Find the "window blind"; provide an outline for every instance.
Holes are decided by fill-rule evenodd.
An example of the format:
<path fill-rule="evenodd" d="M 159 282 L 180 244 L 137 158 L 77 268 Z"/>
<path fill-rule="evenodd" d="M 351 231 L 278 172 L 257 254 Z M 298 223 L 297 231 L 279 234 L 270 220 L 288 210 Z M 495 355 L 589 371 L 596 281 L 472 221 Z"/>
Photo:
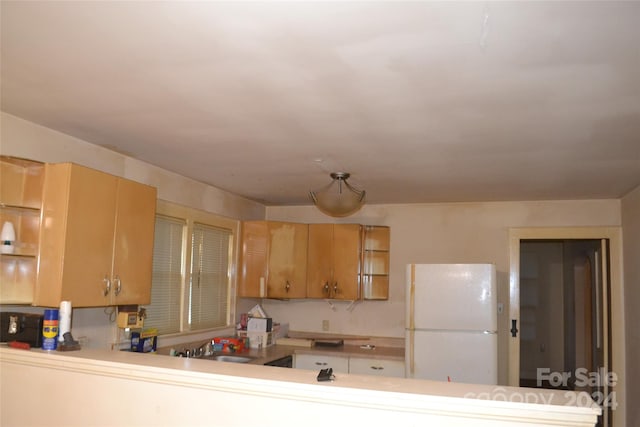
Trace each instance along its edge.
<path fill-rule="evenodd" d="M 227 326 L 228 321 L 227 317 L 229 300 L 230 242 L 231 231 L 226 229 L 211 226 L 199 223 L 194 223 L 192 238 L 191 282 L 189 289 L 189 318 L 191 330 Z"/>
<path fill-rule="evenodd" d="M 180 332 L 181 300 L 181 294 L 183 275 L 183 238 L 186 222 L 179 219 L 161 216 L 156 216 L 153 262 L 153 268 L 151 298 L 151 304 L 147 309 L 147 315 L 144 326 L 157 328 L 160 335 Z"/>

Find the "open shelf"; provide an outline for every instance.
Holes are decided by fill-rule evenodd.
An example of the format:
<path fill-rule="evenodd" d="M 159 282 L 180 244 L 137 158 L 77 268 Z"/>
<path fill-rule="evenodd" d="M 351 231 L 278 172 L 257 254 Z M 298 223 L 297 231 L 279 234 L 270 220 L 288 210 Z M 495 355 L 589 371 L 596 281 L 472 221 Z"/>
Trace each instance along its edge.
<path fill-rule="evenodd" d="M 0 182 L 0 227 L 7 221 L 13 224 L 16 235 L 13 252 L 0 254 L 0 276 L 2 284 L 0 291 L 0 304 L 30 304 L 33 300 L 36 278 L 42 196 L 44 177 L 44 163 L 3 155 L 0 159 L 0 174 L 2 178 Z"/>

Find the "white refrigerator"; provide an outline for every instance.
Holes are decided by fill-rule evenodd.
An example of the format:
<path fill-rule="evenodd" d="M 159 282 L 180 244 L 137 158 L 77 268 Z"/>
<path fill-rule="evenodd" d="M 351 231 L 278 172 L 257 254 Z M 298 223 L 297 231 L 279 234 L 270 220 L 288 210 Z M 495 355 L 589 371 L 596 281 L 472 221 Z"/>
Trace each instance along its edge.
<path fill-rule="evenodd" d="M 497 381 L 497 310 L 495 265 L 490 264 L 409 264 L 407 268 L 406 311 L 405 363 L 406 377 L 432 380 L 495 385 Z"/>

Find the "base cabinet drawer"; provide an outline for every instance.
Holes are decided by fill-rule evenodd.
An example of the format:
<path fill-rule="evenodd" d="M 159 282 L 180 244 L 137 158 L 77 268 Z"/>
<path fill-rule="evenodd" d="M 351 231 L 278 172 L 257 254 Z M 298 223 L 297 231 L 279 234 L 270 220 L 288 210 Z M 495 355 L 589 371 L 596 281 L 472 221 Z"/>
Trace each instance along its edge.
<path fill-rule="evenodd" d="M 294 360 L 293 367 L 299 369 L 316 370 L 332 368 L 334 373 L 349 373 L 349 357 L 329 356 L 310 354 L 294 354 Z"/>
<path fill-rule="evenodd" d="M 349 366 L 349 374 L 357 374 L 381 376 L 394 377 L 405 377 L 405 370 L 403 361 L 364 358 L 350 357 Z"/>

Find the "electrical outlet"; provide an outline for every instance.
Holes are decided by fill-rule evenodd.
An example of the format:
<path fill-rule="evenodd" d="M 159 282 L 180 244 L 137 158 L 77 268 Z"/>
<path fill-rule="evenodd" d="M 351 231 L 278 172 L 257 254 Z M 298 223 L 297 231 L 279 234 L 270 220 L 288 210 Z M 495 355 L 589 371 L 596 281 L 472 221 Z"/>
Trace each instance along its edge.
<path fill-rule="evenodd" d="M 329 325 L 329 320 L 323 320 L 322 323 L 322 330 L 324 331 L 328 331 L 330 326 Z"/>

